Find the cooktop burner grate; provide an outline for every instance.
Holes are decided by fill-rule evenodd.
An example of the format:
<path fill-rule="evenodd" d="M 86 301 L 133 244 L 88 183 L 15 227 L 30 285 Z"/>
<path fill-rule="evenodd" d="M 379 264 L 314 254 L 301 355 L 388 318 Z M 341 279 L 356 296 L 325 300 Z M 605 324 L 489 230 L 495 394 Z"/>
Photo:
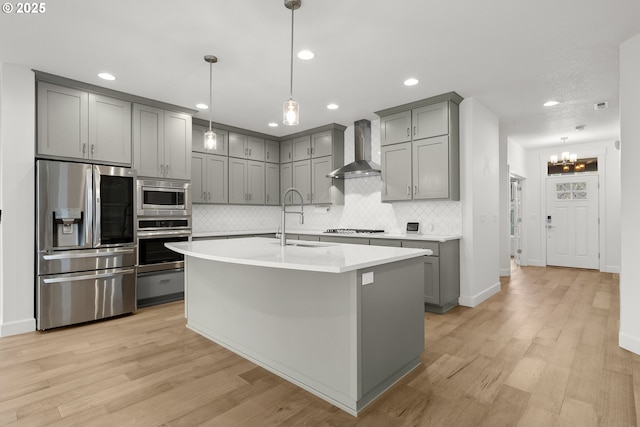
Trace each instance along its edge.
<path fill-rule="evenodd" d="M 384 233 L 384 230 L 374 229 L 360 229 L 342 228 L 338 228 L 336 229 L 328 229 L 324 232 L 326 233 L 343 234 L 365 234 Z"/>

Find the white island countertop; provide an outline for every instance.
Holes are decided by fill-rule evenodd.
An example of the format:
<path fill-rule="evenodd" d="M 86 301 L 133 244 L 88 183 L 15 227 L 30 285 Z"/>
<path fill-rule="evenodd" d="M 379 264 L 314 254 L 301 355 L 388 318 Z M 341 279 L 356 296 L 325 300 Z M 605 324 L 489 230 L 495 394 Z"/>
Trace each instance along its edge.
<path fill-rule="evenodd" d="M 432 254 L 432 250 L 424 249 L 418 249 L 317 242 L 287 240 L 288 246 L 282 248 L 278 239 L 256 237 L 248 238 L 213 240 L 202 240 L 186 242 L 165 243 L 166 247 L 184 255 L 209 260 L 237 264 L 285 269 L 337 273 L 341 273 Z"/>

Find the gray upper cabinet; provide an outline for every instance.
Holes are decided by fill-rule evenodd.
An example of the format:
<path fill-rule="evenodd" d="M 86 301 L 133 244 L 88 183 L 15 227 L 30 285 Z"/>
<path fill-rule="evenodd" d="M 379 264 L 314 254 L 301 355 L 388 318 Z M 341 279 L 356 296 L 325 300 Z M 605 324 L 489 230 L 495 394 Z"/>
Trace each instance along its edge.
<path fill-rule="evenodd" d="M 381 117 L 380 127 L 381 126 L 380 132 L 381 146 L 411 141 L 411 111 L 409 110 Z"/>
<path fill-rule="evenodd" d="M 37 127 L 37 151 L 39 156 L 92 160 L 98 162 L 131 165 L 131 103 L 123 100 L 44 82 L 38 82 Z"/>
<path fill-rule="evenodd" d="M 287 141 L 282 141 L 280 144 L 280 163 L 283 163 L 292 162 L 293 157 L 292 152 L 292 140 L 285 140 Z"/>
<path fill-rule="evenodd" d="M 304 160 L 302 161 L 293 162 L 293 185 L 302 195 L 304 204 L 311 204 L 311 160 Z M 298 203 L 294 199 L 293 204 Z"/>
<path fill-rule="evenodd" d="M 246 204 L 265 205 L 265 162 L 247 160 L 229 157 L 229 203 L 236 204 Z"/>
<path fill-rule="evenodd" d="M 191 166 L 192 174 L 192 201 L 195 203 L 212 203 L 223 204 L 228 202 L 228 157 L 219 155 L 211 155 L 202 153 L 194 152 L 192 156 L 192 162 Z"/>
<path fill-rule="evenodd" d="M 270 163 L 265 163 L 265 184 L 266 190 L 265 205 L 280 205 L 280 167 L 278 164 Z"/>
<path fill-rule="evenodd" d="M 427 138 L 412 142 L 412 157 L 413 161 L 412 165 L 413 175 L 413 199 L 441 199 L 449 197 L 449 182 L 447 178 L 449 175 L 449 145 L 447 136 L 438 136 L 440 137 Z"/>
<path fill-rule="evenodd" d="M 293 165 L 291 162 L 280 164 L 280 190 L 279 201 L 285 191 L 293 186 Z M 292 204 L 293 197 L 293 193 L 290 193 L 285 201 L 286 204 Z"/>
<path fill-rule="evenodd" d="M 311 158 L 311 136 L 309 135 L 294 138 L 292 142 L 293 157 L 293 161 L 297 161 L 309 159 Z"/>
<path fill-rule="evenodd" d="M 330 155 L 318 158 L 311 159 L 311 188 L 312 186 L 311 195 L 311 203 L 316 204 L 330 204 L 332 200 L 332 179 L 325 176 L 332 171 L 332 164 Z"/>
<path fill-rule="evenodd" d="M 233 132 L 229 132 L 229 156 L 239 158 L 243 158 L 251 160 L 265 161 L 265 146 L 264 139 L 262 139 L 246 135 Z"/>
<path fill-rule="evenodd" d="M 448 101 L 442 102 L 413 109 L 412 112 L 412 123 L 413 129 L 412 134 L 413 140 L 434 137 L 449 134 L 449 110 Z"/>
<path fill-rule="evenodd" d="M 191 180 L 191 143 L 192 135 L 191 116 L 183 113 L 174 112 L 139 104 L 134 104 L 133 125 L 134 166 L 139 176 Z"/>
<path fill-rule="evenodd" d="M 269 140 L 265 140 L 264 146 L 265 148 L 265 161 L 271 163 L 280 163 L 280 145 L 277 141 Z"/>
<path fill-rule="evenodd" d="M 381 118 L 382 168 L 382 200 L 387 201 L 419 199 L 440 199 L 459 200 L 459 104 L 463 99 L 453 91 L 439 96 L 377 112 Z M 407 170 L 410 163 L 411 173 Z"/>
<path fill-rule="evenodd" d="M 223 130 L 212 128 L 216 135 L 216 147 L 209 149 L 204 146 L 204 134 L 209 130 L 208 127 L 197 125 L 192 125 L 192 149 L 196 152 L 213 154 L 228 155 L 228 132 Z"/>
<path fill-rule="evenodd" d="M 381 197 L 382 201 L 412 200 L 412 180 L 411 169 L 407 166 L 411 164 L 411 156 L 412 150 L 411 141 L 399 144 L 394 144 L 381 147 L 381 184 L 382 182 Z"/>
<path fill-rule="evenodd" d="M 315 158 L 319 157 L 328 156 L 332 155 L 332 131 L 325 131 L 317 133 L 311 135 L 311 156 Z"/>

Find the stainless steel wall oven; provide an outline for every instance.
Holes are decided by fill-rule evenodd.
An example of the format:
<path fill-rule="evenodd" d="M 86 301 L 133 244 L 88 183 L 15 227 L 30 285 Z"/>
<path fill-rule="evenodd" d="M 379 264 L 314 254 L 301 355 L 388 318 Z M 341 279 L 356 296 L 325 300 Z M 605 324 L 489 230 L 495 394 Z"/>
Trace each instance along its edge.
<path fill-rule="evenodd" d="M 139 197 L 145 198 L 146 202 L 138 203 L 137 236 L 138 247 L 137 306 L 143 307 L 183 299 L 184 295 L 184 257 L 166 248 L 164 244 L 170 242 L 188 241 L 192 232 L 191 210 L 190 183 L 181 181 L 163 181 L 139 180 L 137 185 Z"/>

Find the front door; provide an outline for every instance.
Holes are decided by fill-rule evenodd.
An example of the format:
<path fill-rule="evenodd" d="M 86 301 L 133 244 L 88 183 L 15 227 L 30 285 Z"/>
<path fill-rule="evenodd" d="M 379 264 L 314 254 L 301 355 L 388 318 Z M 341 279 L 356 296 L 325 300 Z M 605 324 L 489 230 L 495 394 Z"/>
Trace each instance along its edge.
<path fill-rule="evenodd" d="M 547 241 L 547 265 L 594 269 L 599 269 L 599 238 L 598 234 L 599 226 L 599 207 L 598 175 L 573 175 L 569 176 L 547 178 L 547 215 L 546 219 Z"/>

